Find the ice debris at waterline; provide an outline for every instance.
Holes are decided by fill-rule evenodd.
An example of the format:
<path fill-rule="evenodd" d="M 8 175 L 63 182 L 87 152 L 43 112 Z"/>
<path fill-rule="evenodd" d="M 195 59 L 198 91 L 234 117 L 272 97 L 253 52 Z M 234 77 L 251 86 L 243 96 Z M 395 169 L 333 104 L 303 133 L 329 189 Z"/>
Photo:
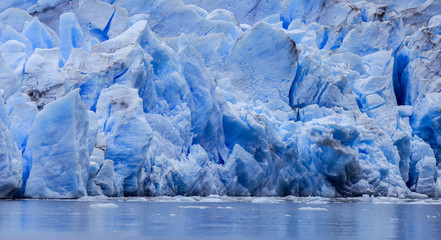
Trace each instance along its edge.
<path fill-rule="evenodd" d="M 282 196 L 286 195 L 336 197 L 343 196 L 439 196 L 441 184 L 441 0 L 388 1 L 308 0 L 239 1 L 223 0 L 115 0 L 40 0 L 14 1 L 0 2 L 0 197 L 57 198 L 77 198 L 85 196 L 160 196 L 189 195 Z"/>

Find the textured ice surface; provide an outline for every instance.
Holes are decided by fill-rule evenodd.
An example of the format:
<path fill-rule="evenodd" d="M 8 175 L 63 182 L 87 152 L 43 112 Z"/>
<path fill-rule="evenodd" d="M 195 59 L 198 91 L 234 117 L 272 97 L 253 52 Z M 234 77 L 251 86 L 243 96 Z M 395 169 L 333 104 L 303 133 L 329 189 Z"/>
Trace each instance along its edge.
<path fill-rule="evenodd" d="M 104 162 L 103 166 L 106 173 L 98 172 L 97 181 L 103 181 L 102 178 L 108 178 L 111 182 L 111 178 L 104 175 L 111 173 L 109 163 L 115 165 L 115 178 L 118 184 L 117 195 L 138 195 L 142 188 L 139 184 L 143 179 L 142 169 L 145 163 L 147 156 L 147 150 L 149 146 L 151 137 L 151 129 L 145 119 L 142 106 L 142 99 L 138 97 L 136 89 L 132 89 L 122 85 L 116 84 L 111 87 L 103 90 L 98 101 L 97 107 L 98 121 L 98 132 L 103 134 L 106 142 L 106 159 L 114 160 L 111 162 Z M 111 183 L 110 186 L 105 186 L 105 188 L 111 187 Z"/>
<path fill-rule="evenodd" d="M 258 100 L 269 103 L 282 100 L 288 103 L 289 90 L 297 70 L 297 50 L 295 44 L 283 30 L 275 29 L 268 23 L 261 22 L 257 24 L 251 29 L 243 34 L 231 49 L 227 59 L 225 68 L 233 72 L 231 84 L 233 88 L 240 90 L 251 96 L 254 100 Z M 273 105 L 280 105 L 281 103 L 277 102 Z M 284 106 L 278 106 L 279 108 Z"/>
<path fill-rule="evenodd" d="M 0 87 L 3 99 L 0 104 L 1 164 L 0 197 L 73 198 L 85 196 L 130 196 L 221 195 L 205 201 L 217 201 L 225 195 L 248 196 L 354 196 L 437 197 L 441 187 L 440 66 L 441 58 L 441 0 L 388 1 L 326 0 L 205 1 L 195 0 L 90 0 L 37 0 L 17 1 L 9 0 L 0 3 Z M 272 199 L 257 199 L 251 200 L 271 203 Z"/>
<path fill-rule="evenodd" d="M 22 176 L 21 161 L 22 161 L 21 154 L 16 145 L 13 138 L 7 128 L 8 121 L 8 117 L 5 111 L 5 104 L 2 90 L 0 90 L 0 170 L 0 198 L 6 198 L 11 197 L 19 188 L 21 184 L 21 174 Z"/>
<path fill-rule="evenodd" d="M 89 153 L 87 143 L 87 134 L 89 123 L 88 118 L 88 114 L 79 96 L 78 89 L 63 97 L 46 105 L 43 110 L 39 112 L 30 131 L 28 143 L 26 149 L 30 154 L 28 160 L 29 178 L 23 180 L 26 181 L 24 194 L 26 197 L 47 198 L 76 198 L 86 195 L 86 185 L 88 176 L 89 162 Z"/>

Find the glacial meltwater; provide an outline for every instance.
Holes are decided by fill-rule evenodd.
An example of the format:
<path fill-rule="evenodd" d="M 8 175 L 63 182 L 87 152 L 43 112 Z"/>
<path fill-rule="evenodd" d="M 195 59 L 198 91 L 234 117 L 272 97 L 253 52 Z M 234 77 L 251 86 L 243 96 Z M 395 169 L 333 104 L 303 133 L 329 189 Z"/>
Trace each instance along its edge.
<path fill-rule="evenodd" d="M 283 198 L 177 197 L 172 198 L 163 197 L 159 198 L 134 198 L 112 199 L 86 198 L 78 200 L 0 200 L 0 239 L 177 239 L 353 239 L 441 239 L 441 201 L 428 199 L 416 200 L 381 198 L 363 198 L 341 199 L 287 197 Z"/>

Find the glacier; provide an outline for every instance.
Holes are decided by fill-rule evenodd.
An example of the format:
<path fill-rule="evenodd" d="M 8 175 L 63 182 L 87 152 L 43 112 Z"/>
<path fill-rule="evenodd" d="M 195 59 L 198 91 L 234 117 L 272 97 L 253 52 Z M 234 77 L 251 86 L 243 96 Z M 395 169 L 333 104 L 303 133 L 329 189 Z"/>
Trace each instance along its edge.
<path fill-rule="evenodd" d="M 78 198 L 86 196 L 203 196 L 214 195 L 245 196 L 289 196 L 352 197 L 364 196 L 413 197 L 439 197 L 441 189 L 441 0 L 386 1 L 380 0 L 246 0 L 242 1 L 220 0 L 33 0 L 19 1 L 9 0 L 0 2 L 0 198 Z"/>

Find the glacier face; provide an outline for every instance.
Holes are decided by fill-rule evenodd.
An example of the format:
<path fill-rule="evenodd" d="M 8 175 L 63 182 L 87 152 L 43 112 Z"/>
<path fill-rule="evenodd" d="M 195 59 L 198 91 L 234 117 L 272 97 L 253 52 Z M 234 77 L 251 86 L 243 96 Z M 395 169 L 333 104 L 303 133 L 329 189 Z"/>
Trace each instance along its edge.
<path fill-rule="evenodd" d="M 192 0 L 40 0 L 10 1 L 0 2 L 0 177 L 0 197 L 59 198 L 76 198 L 87 195 L 126 196 L 188 195 L 281 196 L 287 195 L 336 197 L 369 195 L 382 196 L 438 196 L 441 190 L 441 76 L 441 0 L 386 1 L 328 0 L 208 1 Z"/>

